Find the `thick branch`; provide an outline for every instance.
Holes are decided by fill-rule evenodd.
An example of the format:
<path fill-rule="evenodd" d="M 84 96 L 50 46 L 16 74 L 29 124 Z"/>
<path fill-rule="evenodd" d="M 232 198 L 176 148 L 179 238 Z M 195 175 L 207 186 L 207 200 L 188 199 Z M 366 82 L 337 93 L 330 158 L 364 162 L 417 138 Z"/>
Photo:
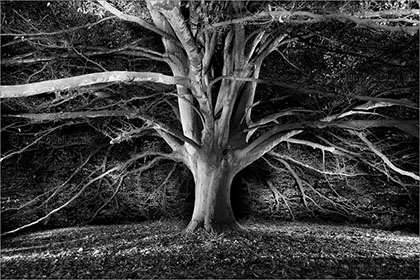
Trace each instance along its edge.
<path fill-rule="evenodd" d="M 70 119 L 87 118 L 109 117 L 122 116 L 128 118 L 138 118 L 138 112 L 133 110 L 102 110 L 98 111 L 89 111 L 71 112 L 49 113 L 29 113 L 23 114 L 5 115 L 5 117 L 23 118 L 28 119 L 35 123 L 37 122 L 50 121 L 54 121 Z"/>
<path fill-rule="evenodd" d="M 245 160 L 242 161 L 246 166 L 261 157 L 272 149 L 281 142 L 301 133 L 305 129 L 322 129 L 334 127 L 339 128 L 357 130 L 363 130 L 374 127 L 394 127 L 412 135 L 413 136 L 418 137 L 418 120 L 355 120 L 351 121 L 346 121 L 324 122 L 320 121 L 308 122 L 302 122 L 278 125 L 260 136 L 243 149 L 238 151 Z"/>
<path fill-rule="evenodd" d="M 158 73 L 150 72 L 140 72 L 118 71 L 95 73 L 61 79 L 51 80 L 28 84 L 8 86 L 0 86 L 0 98 L 11 98 L 32 96 L 50 92 L 65 90 L 102 83 L 117 82 L 150 82 L 171 85 L 179 84 L 185 86 L 189 85 L 188 78 L 169 76 Z"/>
<path fill-rule="evenodd" d="M 198 50 L 198 48 L 187 24 L 184 17 L 183 17 L 179 8 L 175 6 L 172 10 L 163 9 L 159 9 L 165 16 L 171 25 L 173 29 L 181 43 L 188 57 L 190 65 L 190 73 L 193 77 L 197 77 L 201 74 L 202 66 L 202 57 Z"/>
<path fill-rule="evenodd" d="M 276 146 L 283 141 L 285 141 L 290 138 L 301 133 L 303 130 L 294 129 L 284 133 L 276 135 L 265 140 L 260 142 L 259 141 L 255 141 L 243 149 L 236 152 L 239 154 L 238 158 L 242 158 L 241 163 L 241 167 L 244 168 L 250 164 L 263 156 L 270 151 Z"/>

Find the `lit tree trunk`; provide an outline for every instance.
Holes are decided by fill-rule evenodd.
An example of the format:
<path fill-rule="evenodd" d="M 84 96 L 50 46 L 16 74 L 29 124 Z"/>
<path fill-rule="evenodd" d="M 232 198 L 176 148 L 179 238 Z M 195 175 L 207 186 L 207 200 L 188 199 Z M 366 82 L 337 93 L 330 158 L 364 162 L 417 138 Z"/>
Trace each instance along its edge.
<path fill-rule="evenodd" d="M 231 157 L 213 156 L 210 154 L 197 157 L 191 168 L 194 177 L 195 185 L 195 201 L 193 214 L 190 222 L 186 230 L 191 232 L 200 227 L 204 227 L 207 231 L 214 232 L 212 231 L 235 230 L 241 228 L 236 220 L 232 210 L 230 194 L 231 184 L 236 172 Z"/>
<path fill-rule="evenodd" d="M 148 7 L 156 26 L 179 41 L 163 38 L 166 53 L 169 58 L 169 66 L 175 76 L 188 77 L 191 84 L 187 87 L 178 86 L 178 109 L 184 135 L 198 144 L 195 148 L 188 143 L 183 144 L 184 162 L 193 174 L 195 185 L 195 203 L 192 218 L 186 230 L 191 232 L 202 226 L 208 231 L 222 231 L 228 229 L 241 229 L 233 214 L 230 197 L 231 183 L 236 173 L 262 155 L 265 151 L 264 144 L 259 148 L 250 149 L 245 153 L 240 151 L 247 146 L 244 128 L 251 122 L 249 106 L 253 105 L 256 85 L 253 79 L 258 79 L 261 65 L 265 57 L 280 45 L 286 35 L 280 33 L 272 37 L 256 36 L 249 39 L 250 48 L 246 50 L 245 28 L 240 24 L 226 34 L 223 50 L 223 65 L 219 73 L 223 77 L 216 78 L 210 69 L 216 45 L 217 31 L 206 31 L 201 34 L 195 32 L 193 23 L 190 27 L 186 22 L 194 22 L 197 18 L 200 4 L 190 3 L 189 21 L 183 16 L 178 1 L 148 1 Z M 233 11 L 241 15 L 242 2 L 231 2 Z M 213 101 L 212 92 L 218 92 Z"/>

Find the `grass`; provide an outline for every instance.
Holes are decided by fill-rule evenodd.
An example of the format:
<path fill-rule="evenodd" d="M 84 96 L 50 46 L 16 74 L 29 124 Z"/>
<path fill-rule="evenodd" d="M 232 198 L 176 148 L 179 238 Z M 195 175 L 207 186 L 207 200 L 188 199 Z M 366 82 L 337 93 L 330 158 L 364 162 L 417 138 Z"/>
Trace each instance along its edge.
<path fill-rule="evenodd" d="M 8 278 L 187 278 L 344 278 L 390 278 L 395 279 L 418 278 L 419 272 L 420 240 L 417 235 L 351 226 L 295 222 L 279 223 L 260 221 L 249 221 L 242 224 L 249 229 L 244 233 L 209 234 L 202 231 L 188 235 L 180 233 L 186 224 L 179 221 L 164 221 L 135 224 L 77 227 L 36 232 L 2 238 L 1 259 L 1 278 Z"/>

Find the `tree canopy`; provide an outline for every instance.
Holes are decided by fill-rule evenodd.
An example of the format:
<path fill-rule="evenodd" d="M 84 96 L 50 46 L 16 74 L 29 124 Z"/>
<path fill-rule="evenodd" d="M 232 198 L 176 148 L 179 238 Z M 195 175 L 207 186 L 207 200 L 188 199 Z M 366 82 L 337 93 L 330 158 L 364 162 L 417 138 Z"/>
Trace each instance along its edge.
<path fill-rule="evenodd" d="M 31 224 L 41 221 L 69 204 L 91 185 L 110 175 L 116 193 L 127 174 L 140 173 L 165 159 L 183 163 L 192 173 L 195 184 L 195 203 L 193 215 L 187 230 L 192 231 L 201 226 L 210 231 L 239 227 L 232 213 L 230 191 L 232 180 L 243 169 L 259 160 L 264 160 L 274 173 L 286 172 L 294 179 L 305 204 L 316 203 L 307 193 L 307 189 L 329 201 L 341 211 L 347 211 L 345 207 L 318 193 L 315 187 L 321 176 L 353 176 L 352 172 L 332 170 L 329 161 L 338 157 L 361 163 L 365 169 L 364 175 L 379 174 L 400 187 L 411 189 L 418 185 L 418 61 L 419 7 L 415 1 L 356 2 L 348 1 L 324 2 L 280 1 L 152 1 L 140 2 L 99 0 L 82 2 L 3 3 L 2 46 L 2 82 L 0 93 L 4 130 L 19 130 L 29 125 L 38 125 L 37 139 L 20 149 L 6 151 L 2 156 L 2 161 L 23 153 L 47 135 L 64 126 L 87 124 L 104 134 L 111 145 L 150 135 L 161 138 L 168 145 L 165 151 L 146 150 L 135 154 L 129 159 L 98 174 L 91 174 L 72 198 Z M 285 154 L 284 147 L 308 147 L 319 152 L 321 164 L 317 166 Z M 58 195 L 58 188 L 48 198 Z"/>

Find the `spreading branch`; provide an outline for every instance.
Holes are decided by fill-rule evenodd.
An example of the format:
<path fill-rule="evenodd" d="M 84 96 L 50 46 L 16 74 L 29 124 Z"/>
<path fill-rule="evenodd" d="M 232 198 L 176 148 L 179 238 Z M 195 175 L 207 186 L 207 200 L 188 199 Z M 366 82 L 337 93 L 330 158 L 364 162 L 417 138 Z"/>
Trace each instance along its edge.
<path fill-rule="evenodd" d="M 352 132 L 356 135 L 369 147 L 369 149 L 379 157 L 380 157 L 385 164 L 394 171 L 402 175 L 407 176 L 415 180 L 420 181 L 420 176 L 417 175 L 411 172 L 406 171 L 396 166 L 377 148 L 361 133 L 357 132 Z"/>
<path fill-rule="evenodd" d="M 34 96 L 44 93 L 66 90 L 86 86 L 104 83 L 119 82 L 150 82 L 168 85 L 176 85 L 178 84 L 188 86 L 189 82 L 187 78 L 164 75 L 160 73 L 148 72 L 111 71 L 107 72 L 95 73 L 66 78 L 58 79 L 20 85 L 4 86 L 0 86 L 0 98 L 10 98 Z"/>
<path fill-rule="evenodd" d="M 420 10 L 416 9 L 408 9 L 390 10 L 382 11 L 379 13 L 372 13 L 351 15 L 340 13 L 332 13 L 318 14 L 306 11 L 288 11 L 283 9 L 281 10 L 265 11 L 253 15 L 225 21 L 213 24 L 210 28 L 220 28 L 228 25 L 243 24 L 254 24 L 260 21 L 272 21 L 270 22 L 278 21 L 282 23 L 285 22 L 292 24 L 307 24 L 335 20 L 345 22 L 351 22 L 360 26 L 364 26 L 370 28 L 387 31 L 402 32 L 413 34 L 419 31 L 420 25 L 420 20 L 416 19 L 411 19 L 407 16 L 414 16 L 418 18 Z M 388 18 L 390 16 L 397 17 L 399 23 L 406 23 L 406 25 L 401 24 L 397 25 L 391 24 L 395 21 Z"/>
<path fill-rule="evenodd" d="M 140 118 L 137 111 L 133 110 L 101 110 L 99 111 L 90 111 L 70 112 L 48 113 L 32 113 L 22 114 L 4 115 L 5 117 L 9 117 L 29 119 L 33 123 L 48 121 L 55 121 L 72 119 L 87 118 L 112 117 Z"/>

